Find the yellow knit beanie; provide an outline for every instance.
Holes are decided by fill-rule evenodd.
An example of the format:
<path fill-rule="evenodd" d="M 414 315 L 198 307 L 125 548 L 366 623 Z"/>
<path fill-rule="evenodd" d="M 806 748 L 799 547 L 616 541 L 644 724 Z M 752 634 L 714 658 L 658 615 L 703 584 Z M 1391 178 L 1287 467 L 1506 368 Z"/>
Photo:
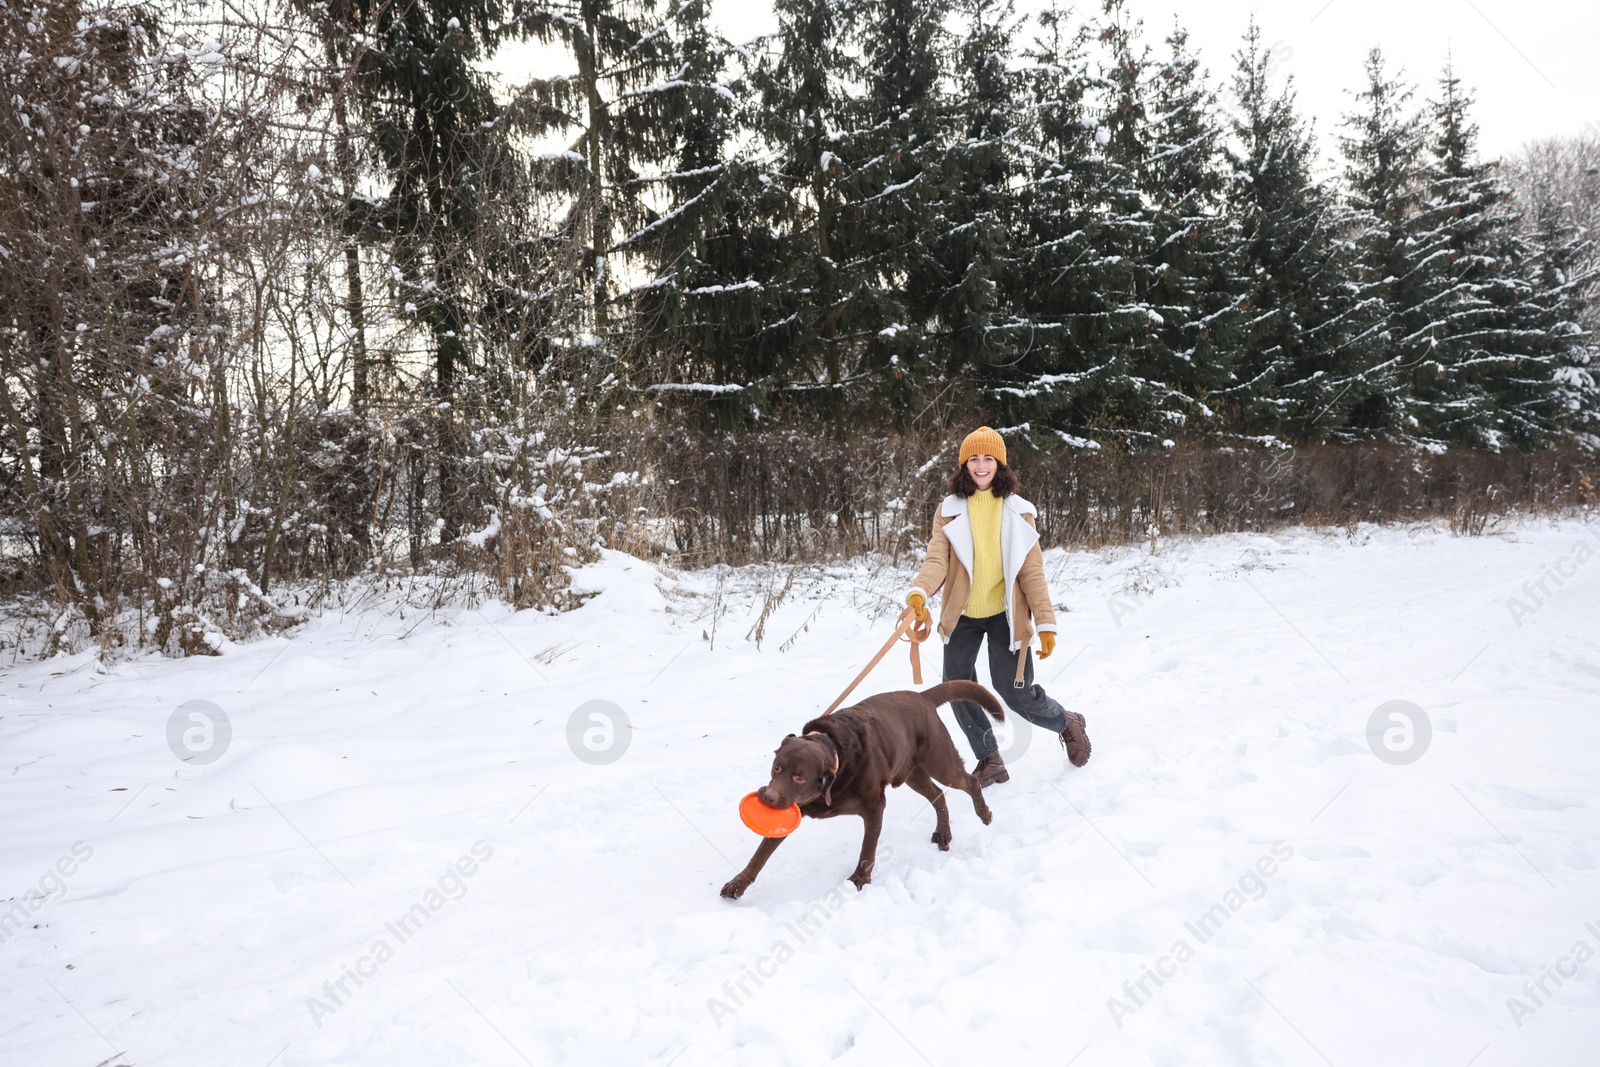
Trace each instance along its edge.
<path fill-rule="evenodd" d="M 986 454 L 995 457 L 1003 466 L 1006 462 L 1006 446 L 998 432 L 987 426 L 983 426 L 964 437 L 961 445 L 958 462 L 963 465 L 974 455 Z"/>

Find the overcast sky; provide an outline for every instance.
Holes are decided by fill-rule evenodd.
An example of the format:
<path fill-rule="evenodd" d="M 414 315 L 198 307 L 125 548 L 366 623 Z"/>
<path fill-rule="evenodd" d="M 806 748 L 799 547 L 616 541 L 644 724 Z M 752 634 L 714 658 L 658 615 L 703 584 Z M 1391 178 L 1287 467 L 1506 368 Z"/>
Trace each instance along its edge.
<path fill-rule="evenodd" d="M 1144 20 L 1147 32 L 1157 46 L 1179 14 L 1215 82 L 1231 74 L 1232 55 L 1253 11 L 1260 25 L 1264 42 L 1275 46 L 1280 71 L 1294 77 L 1304 114 L 1315 116 L 1325 152 L 1333 150 L 1332 129 L 1348 104 L 1347 91 L 1359 87 L 1365 53 L 1377 44 L 1429 91 L 1448 52 L 1465 82 L 1477 90 L 1477 113 L 1485 154 L 1512 153 L 1530 138 L 1577 133 L 1589 122 L 1600 134 L 1600 2 L 1589 0 L 1283 0 L 1271 3 L 1242 0 L 1129 0 L 1129 9 Z M 713 0 L 714 19 L 729 37 L 738 42 L 776 28 L 769 0 Z M 1090 0 L 1078 9 L 1097 14 L 1100 5 Z M 1022 1 L 1018 12 L 1035 11 L 1040 5 Z"/>
<path fill-rule="evenodd" d="M 1129 9 L 1144 20 L 1147 36 L 1157 52 L 1178 13 L 1215 84 L 1222 87 L 1232 72 L 1232 55 L 1253 11 L 1278 62 L 1277 73 L 1294 77 L 1302 113 L 1315 118 L 1322 152 L 1333 154 L 1339 116 L 1350 107 L 1349 92 L 1361 86 L 1364 55 L 1376 44 L 1419 85 L 1419 98 L 1432 93 L 1447 53 L 1465 83 L 1476 91 L 1475 117 L 1481 129 L 1481 151 L 1489 156 L 1514 154 L 1528 139 L 1578 133 L 1586 127 L 1600 136 L 1600 0 L 1279 0 L 1273 3 L 1247 0 L 1129 0 Z M 714 21 L 729 38 L 739 43 L 777 28 L 770 0 L 713 0 Z M 553 73 L 537 49 L 519 50 L 517 57 L 497 56 L 500 73 L 511 83 L 534 73 Z M 1099 0 L 1086 0 L 1078 9 L 1098 14 Z M 1018 12 L 1036 11 L 1040 4 L 1018 0 Z"/>

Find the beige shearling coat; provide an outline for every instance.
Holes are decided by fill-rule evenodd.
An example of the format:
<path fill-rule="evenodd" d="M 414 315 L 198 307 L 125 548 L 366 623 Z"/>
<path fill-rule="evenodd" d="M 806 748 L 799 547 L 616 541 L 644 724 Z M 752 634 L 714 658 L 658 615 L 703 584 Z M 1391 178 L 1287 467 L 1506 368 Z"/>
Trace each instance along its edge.
<path fill-rule="evenodd" d="M 1014 493 L 1003 500 L 1000 530 L 1002 571 L 1004 578 L 1004 609 L 1012 628 L 1011 653 L 1025 648 L 1035 633 L 1058 630 L 1044 569 L 1035 523 L 1036 507 Z M 919 590 L 930 607 L 935 593 L 945 590 L 936 630 L 946 644 L 970 597 L 973 560 L 973 534 L 965 498 L 951 493 L 941 503 L 934 516 L 933 530 L 924 562 L 906 595 Z M 1018 656 L 1018 679 L 1022 679 L 1026 657 Z"/>

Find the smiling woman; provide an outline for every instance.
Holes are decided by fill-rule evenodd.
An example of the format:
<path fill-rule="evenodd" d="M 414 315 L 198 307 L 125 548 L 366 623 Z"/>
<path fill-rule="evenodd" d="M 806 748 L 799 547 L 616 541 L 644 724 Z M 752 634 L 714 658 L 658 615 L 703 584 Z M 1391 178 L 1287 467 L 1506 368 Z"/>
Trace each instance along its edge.
<path fill-rule="evenodd" d="M 1035 507 L 1016 493 L 1017 479 L 1006 463 L 1006 445 L 998 432 L 984 425 L 964 438 L 950 484 L 951 492 L 939 506 L 925 560 L 906 598 L 920 622 L 928 617 L 927 601 L 943 587 L 944 600 L 937 629 L 945 644 L 943 680 L 975 680 L 978 649 L 987 638 L 991 678 L 1008 707 L 1032 723 L 1058 734 L 1074 767 L 1087 763 L 1091 748 L 1083 715 L 1068 712 L 1034 682 L 1030 640 L 1038 632 L 1042 659 L 1054 653 L 1056 622 L 1034 522 Z M 967 701 L 955 701 L 955 716 L 980 762 L 974 773 L 981 787 L 1009 780 L 993 729 L 979 708 Z"/>

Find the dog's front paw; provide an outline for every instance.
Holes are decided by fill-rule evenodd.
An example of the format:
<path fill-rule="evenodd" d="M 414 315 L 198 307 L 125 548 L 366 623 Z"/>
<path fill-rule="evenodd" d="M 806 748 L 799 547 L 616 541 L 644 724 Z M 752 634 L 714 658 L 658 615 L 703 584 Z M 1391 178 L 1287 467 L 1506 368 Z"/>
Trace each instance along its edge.
<path fill-rule="evenodd" d="M 937 830 L 932 834 L 931 840 L 942 851 L 949 851 L 952 838 L 952 832 L 948 830 L 941 831 Z"/>
<path fill-rule="evenodd" d="M 748 888 L 753 880 L 741 873 L 733 878 L 722 887 L 720 893 L 723 898 L 734 900 L 739 899 Z"/>
<path fill-rule="evenodd" d="M 986 805 L 977 812 L 983 824 L 987 826 L 991 824 L 993 816 L 992 812 Z"/>
<path fill-rule="evenodd" d="M 871 874 L 858 871 L 851 875 L 849 880 L 855 885 L 858 891 L 862 889 L 871 882 Z"/>

